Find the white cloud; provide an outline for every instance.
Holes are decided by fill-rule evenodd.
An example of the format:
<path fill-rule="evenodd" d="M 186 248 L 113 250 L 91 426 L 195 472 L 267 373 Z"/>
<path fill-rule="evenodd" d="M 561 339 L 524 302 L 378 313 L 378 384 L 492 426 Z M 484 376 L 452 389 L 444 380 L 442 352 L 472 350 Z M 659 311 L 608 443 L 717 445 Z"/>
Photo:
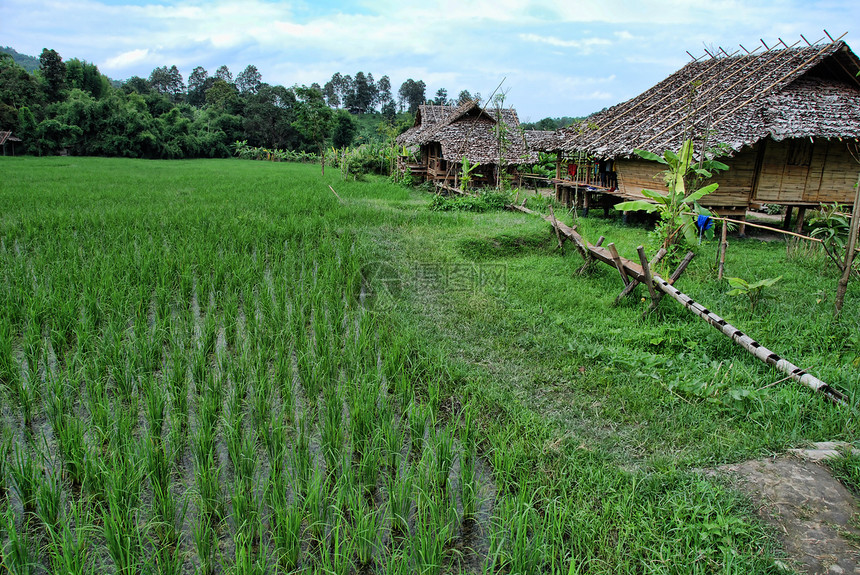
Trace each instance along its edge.
<path fill-rule="evenodd" d="M 149 49 L 137 49 L 125 52 L 109 58 L 104 62 L 103 66 L 106 71 L 113 70 L 121 70 L 133 65 L 146 61 L 150 53 Z"/>
<path fill-rule="evenodd" d="M 520 34 L 519 38 L 528 42 L 548 44 L 552 46 L 566 48 L 574 48 L 584 54 L 591 53 L 596 46 L 607 46 L 612 44 L 609 40 L 601 38 L 588 38 L 581 40 L 571 39 L 573 40 L 565 40 L 552 36 L 546 36 L 530 33 L 525 34 Z"/>

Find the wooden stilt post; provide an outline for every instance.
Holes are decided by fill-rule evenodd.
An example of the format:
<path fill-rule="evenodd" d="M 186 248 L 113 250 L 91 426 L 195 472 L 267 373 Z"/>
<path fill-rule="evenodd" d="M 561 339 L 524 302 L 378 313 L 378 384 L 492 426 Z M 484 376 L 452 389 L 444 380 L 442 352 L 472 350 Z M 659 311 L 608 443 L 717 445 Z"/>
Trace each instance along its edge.
<path fill-rule="evenodd" d="M 787 206 L 785 215 L 783 223 L 783 230 L 789 230 L 790 228 L 791 221 L 793 210 L 793 206 Z"/>
<path fill-rule="evenodd" d="M 600 247 L 605 240 L 605 237 L 601 235 L 595 244 L 596 247 Z"/>
<path fill-rule="evenodd" d="M 850 276 L 852 272 L 853 261 L 855 256 L 855 248 L 858 237 L 858 227 L 860 227 L 860 176 L 858 176 L 858 180 L 855 186 L 856 191 L 850 224 L 850 231 L 844 263 L 845 263 L 843 274 L 838 282 L 835 305 L 837 315 L 840 313 L 844 302 L 844 298 Z"/>
<path fill-rule="evenodd" d="M 623 264 L 614 243 L 609 243 L 607 247 L 610 253 L 616 268 L 619 272 L 622 280 L 625 286 L 629 286 L 630 282 L 624 269 Z"/>
<path fill-rule="evenodd" d="M 651 308 L 652 310 L 658 305 L 660 298 L 656 289 L 655 289 L 649 264 L 647 257 L 645 254 L 644 247 L 640 245 L 637 250 L 642 268 L 645 281 L 652 299 Z"/>
<path fill-rule="evenodd" d="M 631 279 L 631 280 L 613 302 L 613 305 L 617 305 L 623 298 L 631 293 L 640 282 L 635 279 Z M 665 248 L 661 248 L 650 261 L 649 265 L 653 267 L 664 257 L 667 252 Z"/>
<path fill-rule="evenodd" d="M 676 280 L 681 276 L 693 258 L 695 254 L 691 251 L 686 254 L 686 256 L 671 275 L 668 281 L 669 285 L 673 285 Z"/>
<path fill-rule="evenodd" d="M 796 218 L 796 222 L 794 230 L 796 234 L 800 234 L 803 228 L 806 210 L 807 210 L 806 206 L 799 206 Z"/>
<path fill-rule="evenodd" d="M 554 212 L 552 207 L 550 204 L 550 213 L 552 218 L 553 228 L 555 232 L 557 238 L 558 244 L 559 249 L 563 251 L 563 242 Z"/>
<path fill-rule="evenodd" d="M 740 222 L 738 230 L 738 237 L 745 238 L 746 222 L 746 215 L 744 214 L 745 215 L 739 217 Z"/>
<path fill-rule="evenodd" d="M 727 245 L 728 245 L 727 238 L 727 231 L 728 223 L 724 220 L 722 223 L 721 236 L 721 240 L 719 248 L 718 278 L 719 281 L 723 278 Z"/>

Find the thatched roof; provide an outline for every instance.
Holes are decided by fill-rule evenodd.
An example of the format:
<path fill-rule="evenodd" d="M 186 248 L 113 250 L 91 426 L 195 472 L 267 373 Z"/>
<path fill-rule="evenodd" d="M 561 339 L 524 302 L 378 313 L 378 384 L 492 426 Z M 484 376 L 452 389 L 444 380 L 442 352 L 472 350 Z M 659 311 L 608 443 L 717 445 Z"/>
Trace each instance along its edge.
<path fill-rule="evenodd" d="M 498 137 L 495 129 L 500 120 L 507 128 L 508 147 L 502 155 L 505 165 L 524 163 L 533 161 L 534 154 L 530 153 L 516 113 L 513 109 L 490 110 L 482 109 L 476 99 L 457 106 L 445 106 L 429 105 L 419 106 L 415 121 L 415 125 L 397 138 L 398 144 L 410 146 L 439 143 L 442 149 L 442 156 L 449 161 L 458 162 L 465 156 L 470 163 L 495 164 L 499 162 L 499 146 Z"/>
<path fill-rule="evenodd" d="M 0 131 L 0 145 L 4 145 L 8 142 L 21 142 L 22 140 L 12 135 L 12 131 Z"/>
<path fill-rule="evenodd" d="M 693 62 L 637 97 L 591 116 L 579 125 L 559 130 L 554 143 L 544 144 L 546 149 L 583 150 L 602 158 L 631 156 L 637 148 L 657 152 L 679 149 L 688 132 L 699 138 L 707 132 L 709 145 L 726 144 L 731 148 L 730 154 L 768 137 L 778 140 L 789 138 L 860 138 L 860 80 L 855 76 L 860 69 L 860 61 L 844 42 L 838 41 L 829 44 L 769 51 Z"/>

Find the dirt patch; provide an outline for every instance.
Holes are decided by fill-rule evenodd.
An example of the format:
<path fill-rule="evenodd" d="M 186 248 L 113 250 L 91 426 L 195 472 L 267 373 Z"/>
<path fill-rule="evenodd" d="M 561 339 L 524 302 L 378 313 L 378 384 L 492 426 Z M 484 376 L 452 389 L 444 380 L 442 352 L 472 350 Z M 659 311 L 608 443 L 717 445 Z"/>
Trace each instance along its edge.
<path fill-rule="evenodd" d="M 719 467 L 718 471 L 730 476 L 738 488 L 748 494 L 758 506 L 761 518 L 778 529 L 779 537 L 789 558 L 785 562 L 802 573 L 817 574 L 860 573 L 860 508 L 851 492 L 833 478 L 828 469 L 819 463 L 828 446 L 817 446 L 812 450 L 794 450 L 788 455 L 772 459 L 750 461 Z"/>

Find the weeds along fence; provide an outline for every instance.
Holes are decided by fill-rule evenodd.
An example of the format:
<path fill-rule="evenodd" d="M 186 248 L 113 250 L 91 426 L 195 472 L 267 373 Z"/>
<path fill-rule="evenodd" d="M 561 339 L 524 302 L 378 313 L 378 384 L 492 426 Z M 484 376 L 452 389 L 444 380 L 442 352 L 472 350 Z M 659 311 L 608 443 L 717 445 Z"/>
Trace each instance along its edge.
<path fill-rule="evenodd" d="M 263 147 L 256 147 L 248 146 L 246 141 L 236 141 L 233 146 L 235 155 L 241 159 L 280 162 L 318 163 L 321 157 L 317 154 L 308 152 L 282 149 L 271 149 Z"/>

